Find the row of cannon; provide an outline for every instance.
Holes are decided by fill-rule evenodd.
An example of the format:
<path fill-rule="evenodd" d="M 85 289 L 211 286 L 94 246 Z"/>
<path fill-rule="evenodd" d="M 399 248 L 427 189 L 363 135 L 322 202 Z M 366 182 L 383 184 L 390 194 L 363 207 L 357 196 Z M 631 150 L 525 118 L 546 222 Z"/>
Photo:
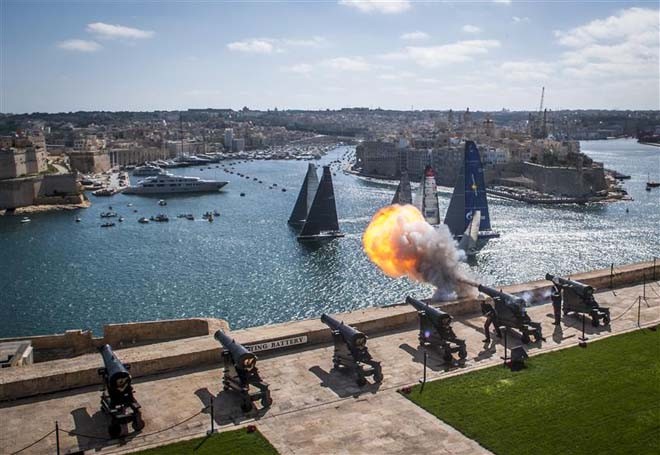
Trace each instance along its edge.
<path fill-rule="evenodd" d="M 98 371 L 105 383 L 101 399 L 101 408 L 111 419 L 108 430 L 111 437 L 115 438 L 126 434 L 129 422 L 135 431 L 140 431 L 144 426 L 140 406 L 134 398 L 129 371 L 130 365 L 121 363 L 108 344 L 100 349 L 104 364 Z M 241 410 L 249 413 L 257 400 L 264 409 L 272 405 L 269 385 L 259 375 L 256 355 L 219 329 L 213 336 L 222 345 L 223 379 L 223 390 L 238 393 L 241 399 Z M 324 313 L 320 320 L 331 329 L 334 346 L 333 365 L 335 369 L 345 371 L 353 375 L 358 386 L 363 387 L 367 382 L 367 377 L 372 377 L 375 384 L 384 380 L 380 363 L 372 358 L 367 347 L 367 336 L 355 328 Z M 412 297 L 407 297 L 406 302 L 417 310 L 419 325 L 418 337 L 420 345 L 437 349 L 445 362 L 452 362 L 455 354 L 463 362 L 467 357 L 466 341 L 456 336 L 451 326 L 452 318 L 448 313 Z M 531 320 L 526 311 L 524 299 L 480 284 L 478 290 L 492 298 L 493 303 L 482 303 L 482 311 L 490 317 L 496 328 L 519 331 L 522 343 L 529 343 L 533 336 L 536 342 L 543 340 L 541 324 Z M 563 293 L 563 314 L 574 313 L 589 314 L 595 326 L 602 320 L 605 324 L 609 323 L 609 309 L 600 307 L 593 297 L 594 289 L 588 285 L 548 274 L 545 278 L 552 281 L 555 291 Z"/>

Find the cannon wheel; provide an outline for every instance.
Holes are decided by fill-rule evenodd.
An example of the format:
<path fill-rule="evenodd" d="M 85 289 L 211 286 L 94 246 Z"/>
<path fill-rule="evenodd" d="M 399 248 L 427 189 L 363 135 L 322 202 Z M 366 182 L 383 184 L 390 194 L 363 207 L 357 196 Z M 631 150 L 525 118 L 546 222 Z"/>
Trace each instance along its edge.
<path fill-rule="evenodd" d="M 356 379 L 357 384 L 359 387 L 363 387 L 367 382 L 366 378 L 362 376 L 358 376 L 357 381 Z"/>
<path fill-rule="evenodd" d="M 523 333 L 521 337 L 521 342 L 524 344 L 529 344 L 531 340 L 530 339 L 529 334 L 525 333 Z"/>
<path fill-rule="evenodd" d="M 264 397 L 261 399 L 261 403 L 262 407 L 266 408 L 271 406 L 273 402 L 272 398 L 270 397 Z"/>
<path fill-rule="evenodd" d="M 136 413 L 133 420 L 132 425 L 133 430 L 137 432 L 141 431 L 144 428 L 145 424 L 144 420 L 142 418 L 140 413 Z"/>
<path fill-rule="evenodd" d="M 443 360 L 448 363 L 449 363 L 453 361 L 453 357 L 451 353 L 446 351 L 445 351 L 443 355 Z"/>
<path fill-rule="evenodd" d="M 459 351 L 459 357 L 461 360 L 465 360 L 466 359 L 468 354 L 466 349 L 463 349 Z"/>
<path fill-rule="evenodd" d="M 593 317 L 592 318 L 592 324 L 594 327 L 598 327 L 600 325 L 599 320 L 597 316 Z"/>
<path fill-rule="evenodd" d="M 110 436 L 112 439 L 116 439 L 120 437 L 122 432 L 121 424 L 113 422 L 108 427 L 108 432 Z"/>
<path fill-rule="evenodd" d="M 608 325 L 610 323 L 610 319 L 609 316 L 604 316 L 603 319 L 603 323 L 604 325 Z"/>
<path fill-rule="evenodd" d="M 374 381 L 377 383 L 381 383 L 383 380 L 383 376 L 382 372 L 378 372 L 374 373 Z"/>

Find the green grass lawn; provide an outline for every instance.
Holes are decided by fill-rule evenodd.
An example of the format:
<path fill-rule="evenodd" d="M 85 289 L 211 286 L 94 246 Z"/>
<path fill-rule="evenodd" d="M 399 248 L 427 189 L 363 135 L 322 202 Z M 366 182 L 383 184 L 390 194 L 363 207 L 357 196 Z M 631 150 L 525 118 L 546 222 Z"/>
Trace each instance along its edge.
<path fill-rule="evenodd" d="M 416 386 L 408 397 L 420 406 L 497 454 L 660 454 L 660 331 L 641 330 L 590 343 L 586 349 L 576 347 L 529 358 L 526 369 L 514 372 L 499 366 L 426 384 L 424 392 L 420 395 L 420 386 Z"/>
<path fill-rule="evenodd" d="M 147 450 L 135 453 L 138 455 L 175 455 L 188 454 L 211 455 L 221 454 L 224 455 L 240 455 L 244 454 L 255 455 L 275 455 L 278 453 L 263 435 L 258 431 L 249 434 L 244 428 L 239 430 L 229 431 L 214 434 L 210 437 L 206 437 L 180 442 L 165 446 Z"/>

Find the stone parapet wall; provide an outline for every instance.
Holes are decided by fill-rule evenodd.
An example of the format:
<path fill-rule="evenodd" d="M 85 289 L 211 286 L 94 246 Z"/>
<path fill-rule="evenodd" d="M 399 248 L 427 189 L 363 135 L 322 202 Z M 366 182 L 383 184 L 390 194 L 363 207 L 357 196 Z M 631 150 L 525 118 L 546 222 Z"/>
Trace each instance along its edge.
<path fill-rule="evenodd" d="M 101 383 L 96 371 L 101 362 L 99 354 L 87 354 L 74 358 L 36 364 L 25 367 L 0 370 L 0 401 L 14 399 Z M 219 365 L 221 350 L 219 343 L 209 335 L 219 328 L 227 327 L 217 322 L 212 328 L 209 324 L 208 335 L 189 338 L 184 341 L 173 341 L 123 349 L 117 353 L 120 360 L 131 364 L 131 373 L 136 378 L 170 371 L 209 365 Z M 311 319 L 232 331 L 231 336 L 246 346 L 299 337 L 307 337 L 306 343 L 283 347 L 278 350 L 303 349 L 331 341 L 331 332 L 319 319 Z M 397 304 L 388 306 L 364 309 L 334 316 L 371 336 L 384 332 L 405 329 L 416 323 L 417 315 L 413 308 L 405 304 Z M 644 262 L 614 268 L 612 274 L 610 268 L 572 275 L 571 278 L 601 289 L 611 286 L 620 287 L 660 278 L 660 262 Z M 525 295 L 538 301 L 545 301 L 551 284 L 544 280 L 501 287 L 505 292 Z M 441 303 L 443 310 L 454 316 L 476 313 L 479 309 L 480 300 L 467 300 Z"/>
<path fill-rule="evenodd" d="M 219 319 L 193 318 L 185 319 L 154 321 L 119 324 L 112 324 L 104 326 L 104 337 L 93 337 L 92 331 L 74 330 L 69 330 L 62 334 L 10 338 L 0 339 L 0 342 L 26 340 L 31 340 L 35 353 L 35 359 L 37 363 L 69 358 L 95 352 L 98 347 L 109 344 L 116 349 L 187 338 L 191 338 L 210 334 L 219 329 L 229 330 L 228 324 L 224 321 Z"/>

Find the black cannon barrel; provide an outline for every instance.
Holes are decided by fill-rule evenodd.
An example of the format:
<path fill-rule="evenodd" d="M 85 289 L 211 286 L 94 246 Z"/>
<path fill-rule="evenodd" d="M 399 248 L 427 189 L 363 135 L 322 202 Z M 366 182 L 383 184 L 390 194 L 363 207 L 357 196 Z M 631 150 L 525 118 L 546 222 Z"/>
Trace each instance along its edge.
<path fill-rule="evenodd" d="M 564 288 L 568 287 L 572 289 L 579 294 L 586 297 L 593 295 L 594 291 L 593 287 L 580 282 L 568 279 L 555 275 L 547 273 L 545 278 L 560 287 Z"/>
<path fill-rule="evenodd" d="M 124 364 L 117 358 L 110 345 L 106 344 L 99 349 L 101 356 L 102 356 L 108 384 L 108 389 L 122 391 L 131 383 L 131 376 Z"/>
<path fill-rule="evenodd" d="M 256 364 L 257 359 L 255 355 L 247 350 L 246 348 L 227 335 L 221 330 L 217 330 L 214 335 L 214 337 L 230 354 L 234 363 L 238 368 L 246 370 L 251 370 Z"/>
<path fill-rule="evenodd" d="M 443 319 L 450 318 L 450 315 L 438 309 L 419 300 L 409 296 L 406 298 L 406 302 L 414 307 L 418 311 L 423 311 L 433 320 L 439 323 Z"/>
<path fill-rule="evenodd" d="M 525 303 L 524 299 L 495 289 L 484 285 L 479 285 L 478 290 L 488 295 L 493 298 L 497 298 L 501 299 L 504 304 L 508 305 L 514 305 L 518 307 L 524 307 Z"/>
<path fill-rule="evenodd" d="M 321 317 L 321 321 L 327 325 L 331 330 L 340 332 L 346 342 L 359 348 L 360 348 L 366 345 L 366 336 L 361 332 L 351 326 L 344 323 L 324 313 Z"/>

